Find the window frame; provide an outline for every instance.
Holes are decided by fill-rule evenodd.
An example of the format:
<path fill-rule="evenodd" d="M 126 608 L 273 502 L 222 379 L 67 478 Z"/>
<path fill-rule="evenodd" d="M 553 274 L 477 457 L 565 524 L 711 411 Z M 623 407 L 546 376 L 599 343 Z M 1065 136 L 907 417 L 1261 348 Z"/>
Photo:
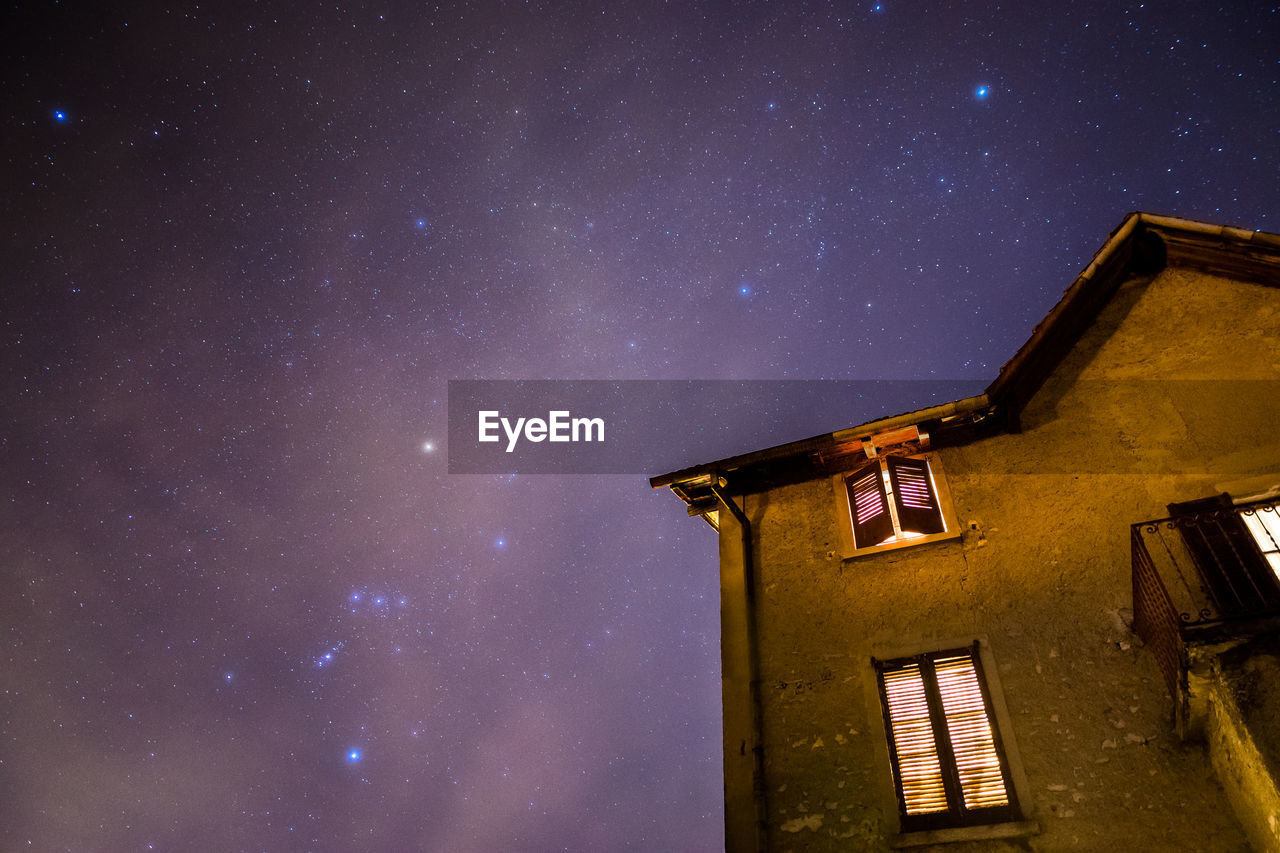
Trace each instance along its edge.
<path fill-rule="evenodd" d="M 843 559 L 852 559 L 899 549 L 961 538 L 962 532 L 955 513 L 952 496 L 937 453 L 916 453 L 912 454 L 882 454 L 862 460 L 857 465 L 830 477 L 834 493 L 839 536 L 840 554 Z M 926 462 L 944 526 L 944 531 L 903 538 L 896 520 L 896 508 L 889 511 L 894 518 L 894 529 L 898 537 L 890 541 L 860 547 L 855 540 L 853 517 L 847 481 L 869 464 L 879 463 L 883 474 L 886 464 L 885 460 L 892 457 Z M 887 502 L 892 506 L 895 501 L 891 499 Z"/>
<path fill-rule="evenodd" d="M 999 671 L 988 639 L 984 634 L 936 637 L 932 642 L 907 645 L 876 645 L 871 649 L 872 657 L 861 670 L 867 721 L 883 720 L 885 704 L 879 693 L 879 677 L 874 663 L 876 659 L 887 662 L 945 650 L 976 648 L 976 656 L 981 666 L 994 729 L 998 729 L 1021 817 L 1012 821 L 925 830 L 904 829 L 899 818 L 900 810 L 893 765 L 890 758 L 887 730 L 879 723 L 881 735 L 873 738 L 876 768 L 883 783 L 872 786 L 883 811 L 890 821 L 889 847 L 897 849 L 944 843 L 1020 838 L 1038 834 L 1041 828 L 1035 818 L 1034 800 L 1013 730 L 1013 721 L 1005 701 Z"/>
<path fill-rule="evenodd" d="M 1280 583 L 1280 500 L 1273 498 L 1234 504 L 1235 512 L 1240 518 L 1258 551 L 1263 567 L 1270 570 L 1275 577 L 1276 581 Z"/>

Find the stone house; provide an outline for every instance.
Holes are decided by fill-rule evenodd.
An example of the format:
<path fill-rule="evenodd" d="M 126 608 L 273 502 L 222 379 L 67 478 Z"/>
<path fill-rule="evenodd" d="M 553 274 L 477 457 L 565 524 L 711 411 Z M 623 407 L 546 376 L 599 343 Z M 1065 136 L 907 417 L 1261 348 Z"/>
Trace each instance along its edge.
<path fill-rule="evenodd" d="M 1280 851 L 1280 529 L 1280 240 L 1278 236 L 1135 212 L 1126 218 L 983 394 L 657 477 L 650 484 L 668 488 L 719 532 L 726 842 L 730 851 L 859 851 L 937 845 L 939 850 Z"/>

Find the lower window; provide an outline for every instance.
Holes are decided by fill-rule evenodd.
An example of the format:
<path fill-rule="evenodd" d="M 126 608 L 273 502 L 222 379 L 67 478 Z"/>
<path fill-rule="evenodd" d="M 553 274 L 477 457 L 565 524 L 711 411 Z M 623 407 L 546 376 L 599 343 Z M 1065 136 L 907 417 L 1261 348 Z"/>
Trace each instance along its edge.
<path fill-rule="evenodd" d="M 979 659 L 977 642 L 972 646 L 886 661 L 875 661 L 903 833 L 1013 821 L 1021 819 L 1008 766 Z"/>

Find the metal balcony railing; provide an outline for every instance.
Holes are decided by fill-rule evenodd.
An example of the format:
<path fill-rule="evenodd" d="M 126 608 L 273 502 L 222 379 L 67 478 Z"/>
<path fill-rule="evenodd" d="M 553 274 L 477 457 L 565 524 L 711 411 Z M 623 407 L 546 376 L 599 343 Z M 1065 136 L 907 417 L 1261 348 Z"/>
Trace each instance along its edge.
<path fill-rule="evenodd" d="M 1225 506 L 1131 525 L 1132 569 L 1135 629 L 1154 653 L 1171 694 L 1177 697 L 1185 640 L 1199 628 L 1241 622 L 1280 615 L 1280 502 L 1266 502 L 1237 507 Z"/>

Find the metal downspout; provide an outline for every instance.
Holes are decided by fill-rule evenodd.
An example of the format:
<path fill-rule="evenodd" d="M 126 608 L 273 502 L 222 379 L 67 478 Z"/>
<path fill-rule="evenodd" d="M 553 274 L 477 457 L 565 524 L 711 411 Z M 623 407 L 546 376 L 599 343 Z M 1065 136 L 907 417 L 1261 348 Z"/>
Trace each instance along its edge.
<path fill-rule="evenodd" d="M 760 682 L 760 662 L 757 635 L 754 566 L 752 553 L 750 520 L 722 489 L 726 481 L 722 474 L 717 472 L 711 477 L 710 491 L 735 518 L 740 526 L 748 651 L 749 687 L 751 706 L 753 743 L 752 747 L 753 761 L 752 797 L 755 811 L 756 850 L 762 853 L 767 850 L 767 819 L 763 740 L 763 704 Z"/>

